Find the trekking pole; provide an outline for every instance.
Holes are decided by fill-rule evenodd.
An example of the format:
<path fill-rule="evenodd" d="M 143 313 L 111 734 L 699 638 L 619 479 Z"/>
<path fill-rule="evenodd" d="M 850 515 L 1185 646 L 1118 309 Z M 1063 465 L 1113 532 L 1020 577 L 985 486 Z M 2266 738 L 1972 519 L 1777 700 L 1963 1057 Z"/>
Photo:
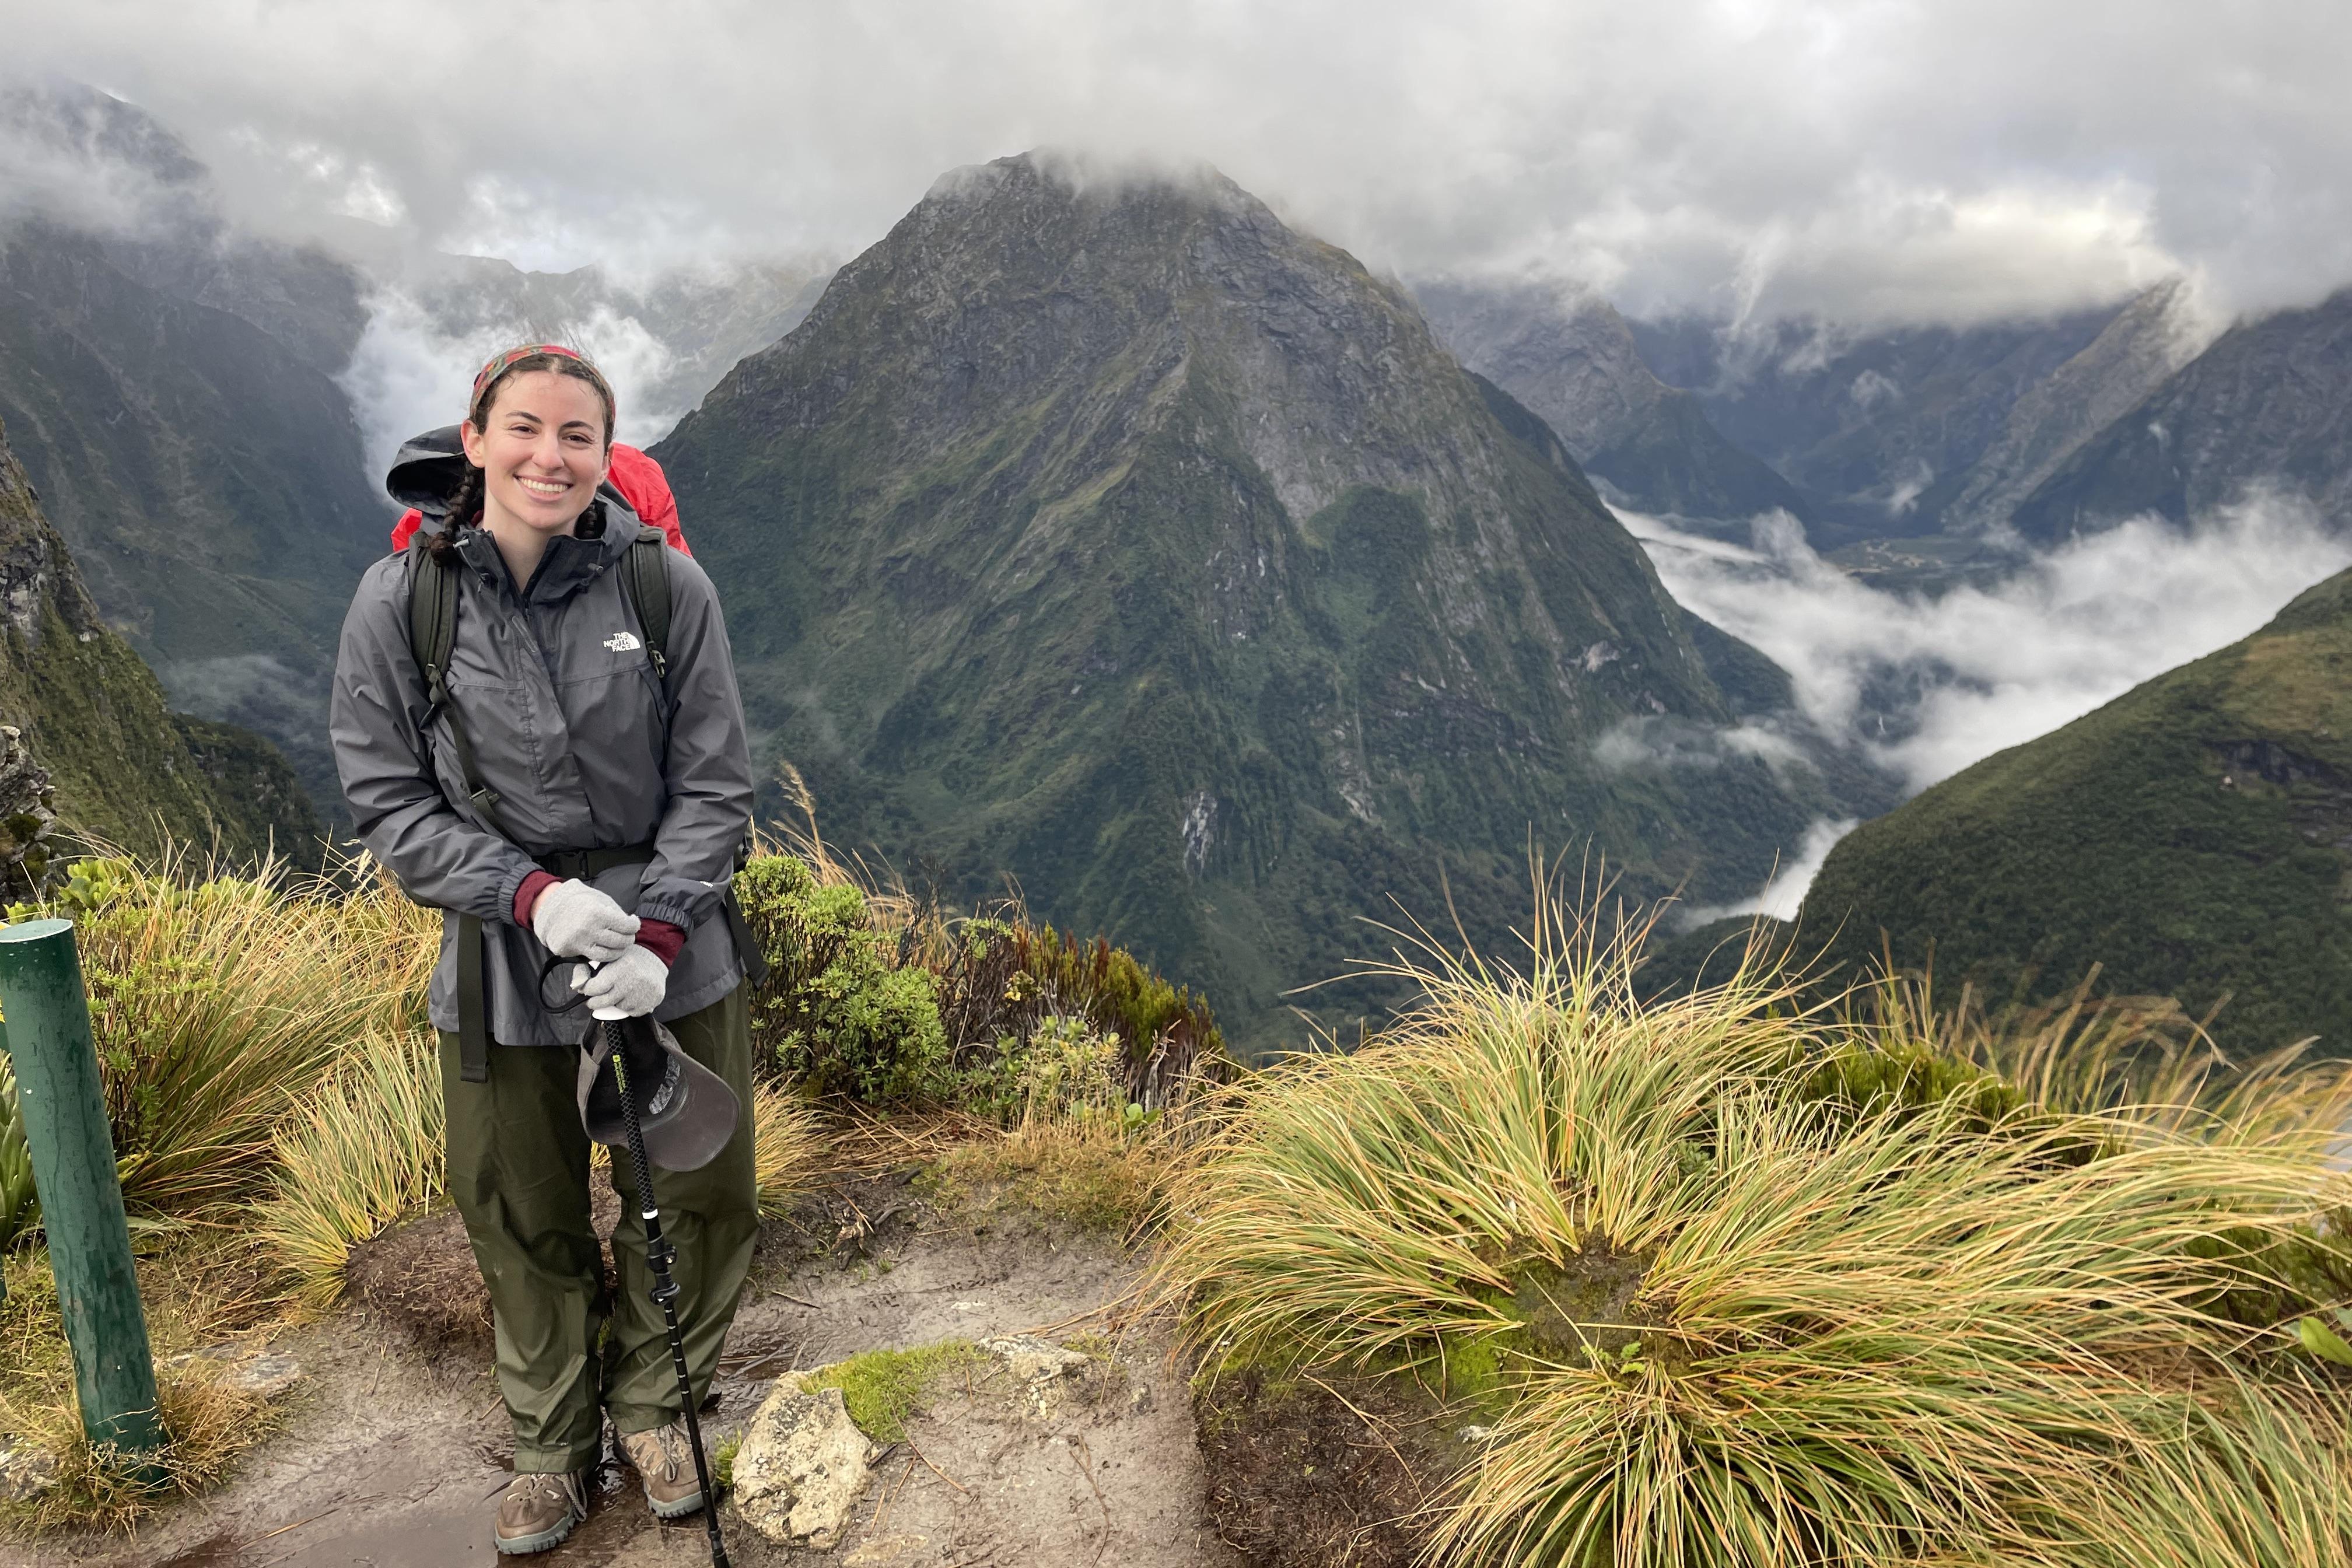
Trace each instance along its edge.
<path fill-rule="evenodd" d="M 676 1302 L 681 1291 L 669 1272 L 676 1252 L 661 1230 L 642 1130 L 624 1060 L 625 1055 L 624 1027 L 620 1019 L 604 1019 L 611 1060 L 621 1099 L 630 1153 L 635 1165 L 642 1220 L 646 1233 L 647 1261 L 655 1280 L 647 1294 L 663 1309 L 697 1479 L 701 1490 L 713 1568 L 730 1568 L 718 1519 L 718 1499 L 707 1461 Z"/>

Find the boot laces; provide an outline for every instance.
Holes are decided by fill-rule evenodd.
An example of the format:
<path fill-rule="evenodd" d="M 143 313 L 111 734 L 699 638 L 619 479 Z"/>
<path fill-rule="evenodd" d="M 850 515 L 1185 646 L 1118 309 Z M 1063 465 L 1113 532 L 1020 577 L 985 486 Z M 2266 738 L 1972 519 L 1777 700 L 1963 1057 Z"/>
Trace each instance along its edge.
<path fill-rule="evenodd" d="M 563 1502 L 583 1514 L 587 1510 L 584 1483 L 579 1473 L 523 1473 L 516 1476 L 509 1487 L 509 1492 L 530 1501 Z"/>
<path fill-rule="evenodd" d="M 644 1446 L 632 1458 L 638 1460 L 641 1472 L 648 1468 L 643 1460 L 658 1456 L 662 1480 L 678 1479 L 685 1471 L 688 1458 L 684 1435 L 679 1426 L 670 1425 L 634 1436 L 634 1444 Z"/>

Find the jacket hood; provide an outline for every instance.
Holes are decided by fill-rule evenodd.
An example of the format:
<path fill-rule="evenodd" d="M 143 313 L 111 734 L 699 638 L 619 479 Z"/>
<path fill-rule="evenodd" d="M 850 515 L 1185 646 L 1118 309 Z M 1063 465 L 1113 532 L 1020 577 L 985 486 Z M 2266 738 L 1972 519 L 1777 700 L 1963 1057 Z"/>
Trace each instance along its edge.
<path fill-rule="evenodd" d="M 437 532 L 443 525 L 448 505 L 467 468 L 458 426 L 451 425 L 413 437 L 402 445 L 386 477 L 385 489 L 394 502 L 422 513 L 422 531 Z M 635 513 L 635 510 L 609 475 L 598 490 L 599 497 Z"/>

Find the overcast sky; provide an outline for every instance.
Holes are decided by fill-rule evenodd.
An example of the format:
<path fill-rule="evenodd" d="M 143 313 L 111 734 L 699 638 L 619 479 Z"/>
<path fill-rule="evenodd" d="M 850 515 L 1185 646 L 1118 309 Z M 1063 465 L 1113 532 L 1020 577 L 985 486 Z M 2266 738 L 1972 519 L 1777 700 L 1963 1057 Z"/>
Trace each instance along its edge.
<path fill-rule="evenodd" d="M 1041 144 L 1214 163 L 1295 221 L 1400 272 L 1534 265 L 1597 284 L 1632 310 L 1819 311 L 1853 321 L 1974 319 L 2089 303 L 2184 268 L 2227 310 L 2309 302 L 2352 278 L 2352 121 L 2343 78 L 2352 59 L 2352 5 L 2338 0 L 1951 0 L 1844 4 L 1716 0 L 863 0 L 857 5 L 673 0 L 517 6 L 0 0 L 0 34 L 16 63 L 88 81 L 147 107 L 184 136 L 242 206 L 299 226 L 323 209 L 415 225 L 436 243 L 556 269 L 595 260 L 637 268 L 748 255 L 851 254 L 877 237 L 946 169 Z"/>

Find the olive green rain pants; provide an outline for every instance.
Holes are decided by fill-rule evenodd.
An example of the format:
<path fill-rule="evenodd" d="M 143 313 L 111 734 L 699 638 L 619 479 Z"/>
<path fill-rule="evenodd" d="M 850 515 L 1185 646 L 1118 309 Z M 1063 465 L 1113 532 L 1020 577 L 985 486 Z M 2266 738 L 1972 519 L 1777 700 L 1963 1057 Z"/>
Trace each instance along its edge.
<path fill-rule="evenodd" d="M 622 1434 L 665 1426 L 682 1415 L 663 1314 L 653 1300 L 632 1162 L 625 1149 L 614 1151 L 613 1181 L 624 1202 L 614 1241 L 619 1300 L 609 1300 L 590 1214 L 590 1145 L 576 1109 L 577 1051 L 562 1047 L 492 1047 L 487 1082 L 461 1079 L 457 1035 L 440 1034 L 449 1191 L 461 1213 L 493 1305 L 497 1373 L 514 1428 L 516 1472 L 571 1472 L 598 1459 L 604 1411 Z M 662 1228 L 677 1248 L 673 1270 L 695 1399 L 704 1398 L 750 1268 L 758 1220 L 747 1004 L 740 985 L 718 1003 L 668 1023 L 685 1050 L 732 1086 L 744 1110 L 734 1136 L 716 1160 L 697 1172 L 653 1172 Z"/>

